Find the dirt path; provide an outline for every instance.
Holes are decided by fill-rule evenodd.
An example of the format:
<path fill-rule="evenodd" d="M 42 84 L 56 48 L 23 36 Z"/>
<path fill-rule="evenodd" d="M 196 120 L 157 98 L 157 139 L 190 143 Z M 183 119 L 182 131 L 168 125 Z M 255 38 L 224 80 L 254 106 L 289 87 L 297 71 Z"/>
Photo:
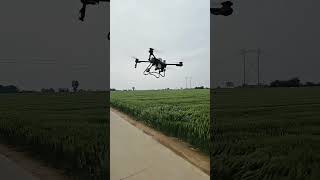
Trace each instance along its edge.
<path fill-rule="evenodd" d="M 22 152 L 15 148 L 16 147 L 0 144 L 0 173 L 1 179 L 8 180 L 46 180 L 71 180 L 65 176 L 62 171 L 48 167 L 41 162 L 36 160 L 31 157 L 26 152 Z"/>
<path fill-rule="evenodd" d="M 27 180 L 39 180 L 30 174 L 32 173 L 27 172 L 22 168 L 20 167 L 15 163 L 11 161 L 11 160 L 0 154 L 0 171 L 1 179 L 8 180 L 22 180 L 20 179 Z"/>
<path fill-rule="evenodd" d="M 149 128 L 118 111 L 111 109 L 110 112 L 110 151 L 111 176 L 111 180 L 129 179 L 150 180 L 160 180 L 164 179 L 169 180 L 191 180 L 195 179 L 200 180 L 209 180 L 210 166 L 210 161 L 208 157 L 193 149 L 187 144 L 180 141 L 174 138 L 169 138 L 161 133 Z"/>

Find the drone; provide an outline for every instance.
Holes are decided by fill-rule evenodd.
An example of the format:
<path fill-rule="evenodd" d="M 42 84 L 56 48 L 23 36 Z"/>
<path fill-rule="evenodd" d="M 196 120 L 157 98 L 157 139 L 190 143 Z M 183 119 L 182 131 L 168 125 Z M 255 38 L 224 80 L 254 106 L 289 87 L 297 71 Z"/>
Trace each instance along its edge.
<path fill-rule="evenodd" d="M 166 63 L 166 60 L 161 59 L 163 58 L 157 58 L 154 54 L 154 50 L 156 49 L 150 48 L 149 49 L 149 57 L 147 61 L 141 61 L 137 58 L 133 57 L 135 60 L 135 68 L 137 68 L 137 64 L 139 63 L 143 63 L 144 62 L 149 63 L 149 64 L 145 70 L 144 70 L 143 74 L 146 75 L 152 75 L 156 77 L 157 78 L 161 77 L 165 77 L 165 73 L 167 66 L 173 65 L 176 66 L 183 66 L 183 62 L 181 62 L 174 64 L 170 64 Z M 154 67 L 154 71 L 151 71 L 151 68 Z"/>
<path fill-rule="evenodd" d="M 231 6 L 234 4 L 230 1 L 225 1 L 221 3 L 222 7 L 218 8 L 210 8 L 210 10 L 211 14 L 216 15 L 228 16 L 232 14 L 233 12 L 233 10 Z"/>
<path fill-rule="evenodd" d="M 82 4 L 82 7 L 79 11 L 79 19 L 80 21 L 84 21 L 86 13 L 86 9 L 87 5 L 96 5 L 100 3 L 98 2 L 110 2 L 110 0 L 80 0 Z M 110 40 L 110 31 L 108 34 L 108 40 Z"/>

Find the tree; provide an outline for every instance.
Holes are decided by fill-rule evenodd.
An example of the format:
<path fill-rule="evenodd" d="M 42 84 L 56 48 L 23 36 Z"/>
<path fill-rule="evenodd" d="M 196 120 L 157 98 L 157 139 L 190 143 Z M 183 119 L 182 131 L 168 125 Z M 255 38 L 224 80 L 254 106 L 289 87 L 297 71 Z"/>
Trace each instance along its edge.
<path fill-rule="evenodd" d="M 73 91 L 76 92 L 77 92 L 77 90 L 79 86 L 79 82 L 77 80 L 73 80 L 72 83 Z"/>
<path fill-rule="evenodd" d="M 226 82 L 226 87 L 230 87 L 228 88 L 234 87 L 234 83 L 232 82 L 228 82 L 230 81 Z"/>
<path fill-rule="evenodd" d="M 271 88 L 272 87 L 280 87 L 281 83 L 279 80 L 276 80 L 270 83 Z"/>
<path fill-rule="evenodd" d="M 198 86 L 200 87 L 195 87 L 195 89 L 204 89 L 204 86 Z"/>
<path fill-rule="evenodd" d="M 309 87 L 312 86 L 316 86 L 316 83 L 310 82 L 306 82 L 305 86 Z"/>
<path fill-rule="evenodd" d="M 0 93 L 18 93 L 19 91 L 18 87 L 12 85 L 6 86 L 1 86 L 0 84 Z"/>
<path fill-rule="evenodd" d="M 293 78 L 289 80 L 282 81 L 278 80 L 276 80 L 270 83 L 270 86 L 273 87 L 297 87 L 301 86 L 300 79 L 296 77 L 294 78 Z"/>
<path fill-rule="evenodd" d="M 60 88 L 59 87 L 58 92 L 63 93 L 69 92 L 69 89 L 67 88 Z"/>
<path fill-rule="evenodd" d="M 48 89 L 42 88 L 41 91 L 43 93 L 55 93 L 55 90 L 52 88 Z"/>
<path fill-rule="evenodd" d="M 298 87 L 302 84 L 300 84 L 300 79 L 296 77 L 289 80 L 289 86 L 292 87 Z"/>

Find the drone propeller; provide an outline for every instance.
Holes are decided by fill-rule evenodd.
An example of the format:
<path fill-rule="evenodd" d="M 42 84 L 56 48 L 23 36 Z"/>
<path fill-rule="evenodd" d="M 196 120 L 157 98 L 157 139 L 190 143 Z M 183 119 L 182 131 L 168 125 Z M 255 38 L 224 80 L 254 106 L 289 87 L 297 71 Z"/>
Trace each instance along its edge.
<path fill-rule="evenodd" d="M 130 57 L 136 60 L 138 60 L 140 59 L 134 56 L 132 56 Z"/>
<path fill-rule="evenodd" d="M 131 58 L 135 59 L 135 68 L 137 68 L 137 63 L 139 63 L 139 59 L 136 57 L 132 56 Z"/>

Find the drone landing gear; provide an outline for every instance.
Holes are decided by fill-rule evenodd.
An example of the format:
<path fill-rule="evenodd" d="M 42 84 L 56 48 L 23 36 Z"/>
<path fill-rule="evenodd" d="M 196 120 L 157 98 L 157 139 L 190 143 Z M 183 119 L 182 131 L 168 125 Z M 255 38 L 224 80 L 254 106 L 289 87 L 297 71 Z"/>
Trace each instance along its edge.
<path fill-rule="evenodd" d="M 149 48 L 149 56 L 148 61 L 141 61 L 137 58 L 133 57 L 131 57 L 135 59 L 135 68 L 136 68 L 138 63 L 147 62 L 149 62 L 149 64 L 145 70 L 144 70 L 143 74 L 146 75 L 152 75 L 157 78 L 164 77 L 165 77 L 165 73 L 167 66 L 172 65 L 179 66 L 183 66 L 183 64 L 184 63 L 180 62 L 177 64 L 168 64 L 167 65 L 166 60 L 162 60 L 162 58 L 156 58 L 154 54 L 153 53 L 154 49 L 153 48 Z M 154 71 L 151 71 L 151 68 L 154 67 Z"/>
<path fill-rule="evenodd" d="M 143 73 L 145 75 L 152 75 L 157 78 L 164 77 L 165 77 L 165 69 L 161 70 L 160 68 L 158 72 L 156 71 L 152 71 L 152 72 L 150 71 L 152 66 L 154 65 L 151 63 L 150 63 Z"/>

